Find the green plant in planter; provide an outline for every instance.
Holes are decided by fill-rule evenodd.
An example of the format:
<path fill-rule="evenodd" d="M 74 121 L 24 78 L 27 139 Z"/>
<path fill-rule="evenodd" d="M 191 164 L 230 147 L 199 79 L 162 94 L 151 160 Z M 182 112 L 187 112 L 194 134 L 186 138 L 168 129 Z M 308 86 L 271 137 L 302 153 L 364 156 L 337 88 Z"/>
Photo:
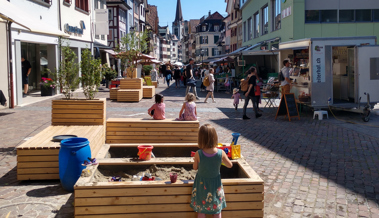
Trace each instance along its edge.
<path fill-rule="evenodd" d="M 86 97 L 86 99 L 92 100 L 96 97 L 95 96 L 98 91 L 97 87 L 99 87 L 101 82 L 101 60 L 99 59 L 94 59 L 90 50 L 85 48 L 82 52 L 82 59 L 80 63 L 81 73 L 82 75 L 80 79 L 83 88 L 83 92 Z"/>
<path fill-rule="evenodd" d="M 58 69 L 55 69 L 55 73 L 52 73 L 53 79 L 57 82 L 57 86 L 59 86 L 61 91 L 64 95 L 67 100 L 71 98 L 73 90 L 78 87 L 79 83 L 78 73 L 79 71 L 79 66 L 77 62 L 77 56 L 74 51 L 71 50 L 68 43 L 67 42 L 66 46 L 62 46 L 61 39 L 59 39 L 59 43 L 58 47 L 60 48 L 62 57 L 62 60 L 60 61 Z"/>
<path fill-rule="evenodd" d="M 117 58 L 121 59 L 122 63 L 125 63 L 128 68 L 127 73 L 127 77 L 131 78 L 133 77 L 133 73 L 137 67 L 137 62 L 140 58 L 140 54 L 147 49 L 147 32 L 145 31 L 143 32 L 131 32 L 127 34 L 120 39 L 120 44 L 117 45 L 115 50 L 119 53 L 117 56 Z"/>
<path fill-rule="evenodd" d="M 116 71 L 109 67 L 108 66 L 106 63 L 103 67 L 102 74 L 105 78 L 107 81 L 111 81 L 113 79 L 117 77 L 117 73 Z"/>
<path fill-rule="evenodd" d="M 145 71 L 145 76 L 149 76 L 151 72 L 151 70 L 154 68 L 150 65 L 144 65 L 143 68 L 144 73 Z"/>

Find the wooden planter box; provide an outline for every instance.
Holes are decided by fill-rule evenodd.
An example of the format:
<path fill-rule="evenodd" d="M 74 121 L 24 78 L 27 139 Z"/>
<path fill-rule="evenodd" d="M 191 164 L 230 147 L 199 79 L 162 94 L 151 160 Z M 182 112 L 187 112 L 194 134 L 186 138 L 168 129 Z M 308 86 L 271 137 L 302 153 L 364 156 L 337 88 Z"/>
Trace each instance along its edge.
<path fill-rule="evenodd" d="M 127 68 L 127 72 L 126 77 L 129 78 L 133 78 L 131 79 L 136 78 L 137 78 L 137 68 L 133 69 L 135 70 L 133 71 L 129 68 Z M 129 77 L 130 74 L 131 77 Z"/>
<path fill-rule="evenodd" d="M 110 100 L 117 100 L 117 93 L 119 89 L 120 88 L 111 88 L 110 91 Z"/>
<path fill-rule="evenodd" d="M 142 98 L 142 89 L 119 89 L 117 92 L 117 101 L 120 102 L 139 102 Z"/>
<path fill-rule="evenodd" d="M 156 81 L 152 81 L 152 84 L 156 87 L 154 88 L 158 88 L 158 82 Z"/>
<path fill-rule="evenodd" d="M 104 97 L 103 99 L 93 100 L 82 100 L 84 99 L 76 100 L 52 100 L 52 125 L 105 125 L 106 117 L 106 100 Z"/>
<path fill-rule="evenodd" d="M 91 156 L 95 158 L 105 140 L 105 130 L 103 125 L 99 125 L 97 126 L 49 126 L 29 140 L 17 147 L 17 180 L 44 180 L 59 179 L 59 162 L 58 158 L 60 146 L 60 142 L 53 142 L 52 138 L 57 135 L 75 135 L 89 139 L 91 150 Z"/>
<path fill-rule="evenodd" d="M 153 97 L 155 94 L 155 87 L 153 86 L 143 86 L 143 98 L 153 98 Z"/>
<path fill-rule="evenodd" d="M 115 182 L 98 182 L 93 178 L 96 171 L 114 170 L 121 171 L 136 167 L 141 168 L 145 165 L 157 164 L 164 165 L 178 165 L 189 166 L 193 164 L 179 158 L 166 158 L 164 162 L 158 161 L 156 162 L 152 161 L 141 163 L 126 163 L 122 164 L 104 160 L 96 166 L 87 167 L 90 173 L 87 177 L 81 177 L 75 185 L 75 217 L 147 217 L 151 218 L 160 217 L 168 217 L 195 218 L 197 215 L 190 206 L 191 195 L 193 182 L 192 180 L 179 180 L 173 184 L 168 181 L 143 181 Z M 222 212 L 222 217 L 263 217 L 264 199 L 264 182 L 247 163 L 242 159 L 233 162 L 234 165 L 232 169 L 221 168 L 221 173 L 225 170 L 231 170 L 237 176 L 234 178 L 222 179 L 227 206 Z"/>
<path fill-rule="evenodd" d="M 136 78 L 132 79 L 122 79 L 120 80 L 120 84 L 119 88 L 122 89 L 142 89 L 143 84 L 143 80 L 140 78 Z"/>

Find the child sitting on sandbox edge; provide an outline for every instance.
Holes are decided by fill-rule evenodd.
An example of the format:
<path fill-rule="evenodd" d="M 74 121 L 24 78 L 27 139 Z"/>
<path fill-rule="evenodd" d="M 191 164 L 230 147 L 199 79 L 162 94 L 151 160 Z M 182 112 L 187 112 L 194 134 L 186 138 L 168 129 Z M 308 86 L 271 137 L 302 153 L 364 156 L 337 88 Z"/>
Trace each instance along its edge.
<path fill-rule="evenodd" d="M 184 102 L 181 109 L 179 113 L 179 118 L 176 118 L 177 121 L 196 121 L 197 119 L 197 115 L 195 99 L 196 99 L 195 95 L 192 93 L 188 93 L 185 98 L 185 101 L 187 102 Z"/>
<path fill-rule="evenodd" d="M 165 118 L 165 103 L 163 103 L 164 99 L 164 96 L 161 94 L 156 94 L 155 97 L 155 103 L 152 107 L 148 109 L 148 114 L 154 118 L 152 119 L 159 120 L 164 120 Z"/>

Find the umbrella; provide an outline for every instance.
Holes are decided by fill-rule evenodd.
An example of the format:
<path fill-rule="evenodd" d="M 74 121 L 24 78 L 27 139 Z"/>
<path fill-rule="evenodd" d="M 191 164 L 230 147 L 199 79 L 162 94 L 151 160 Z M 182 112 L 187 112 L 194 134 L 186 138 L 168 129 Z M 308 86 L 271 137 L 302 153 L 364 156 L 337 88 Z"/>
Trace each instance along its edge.
<path fill-rule="evenodd" d="M 183 66 L 183 63 L 181 62 L 176 62 L 172 65 L 179 66 Z"/>

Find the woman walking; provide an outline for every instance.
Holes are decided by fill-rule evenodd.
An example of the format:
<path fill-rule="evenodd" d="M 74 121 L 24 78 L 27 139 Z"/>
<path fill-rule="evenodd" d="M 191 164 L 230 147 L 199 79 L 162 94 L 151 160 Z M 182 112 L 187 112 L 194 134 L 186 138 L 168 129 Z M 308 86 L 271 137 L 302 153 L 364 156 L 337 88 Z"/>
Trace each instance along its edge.
<path fill-rule="evenodd" d="M 175 84 L 175 88 L 179 88 L 178 87 L 180 88 L 180 83 L 181 75 L 180 75 L 181 73 L 178 67 L 179 66 L 175 66 L 174 74 Z"/>
<path fill-rule="evenodd" d="M 214 69 L 212 68 L 210 68 L 208 77 L 209 79 L 209 83 L 210 85 L 206 87 L 207 92 L 208 92 L 206 97 L 204 103 L 208 103 L 207 100 L 209 97 L 210 95 L 212 99 L 213 104 L 217 102 L 214 100 L 214 93 L 213 95 L 214 89 L 214 81 L 215 83 L 214 74 Z"/>
<path fill-rule="evenodd" d="M 167 83 L 168 89 L 170 85 L 170 81 L 172 78 L 172 74 L 171 67 L 169 66 L 167 66 L 166 74 L 165 78 Z"/>

